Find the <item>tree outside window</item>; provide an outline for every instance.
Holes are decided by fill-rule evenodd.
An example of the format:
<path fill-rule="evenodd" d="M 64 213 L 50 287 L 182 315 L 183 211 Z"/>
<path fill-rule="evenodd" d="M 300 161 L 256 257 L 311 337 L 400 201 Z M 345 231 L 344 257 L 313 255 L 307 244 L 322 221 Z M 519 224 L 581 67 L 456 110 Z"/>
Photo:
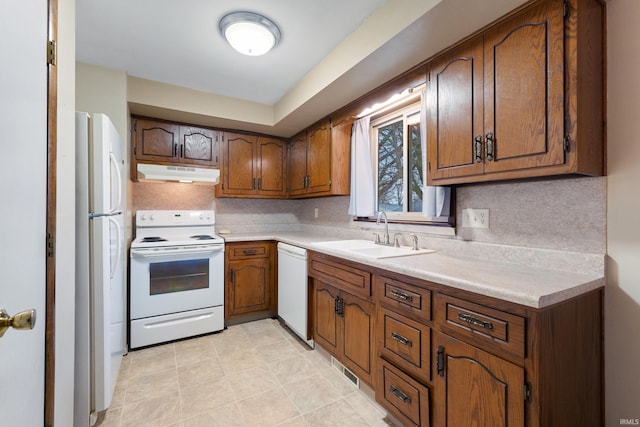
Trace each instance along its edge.
<path fill-rule="evenodd" d="M 422 212 L 423 168 L 419 116 L 419 105 L 415 104 L 372 121 L 372 129 L 374 134 L 376 167 L 377 171 L 377 210 L 396 214 L 401 217 L 405 214 Z"/>

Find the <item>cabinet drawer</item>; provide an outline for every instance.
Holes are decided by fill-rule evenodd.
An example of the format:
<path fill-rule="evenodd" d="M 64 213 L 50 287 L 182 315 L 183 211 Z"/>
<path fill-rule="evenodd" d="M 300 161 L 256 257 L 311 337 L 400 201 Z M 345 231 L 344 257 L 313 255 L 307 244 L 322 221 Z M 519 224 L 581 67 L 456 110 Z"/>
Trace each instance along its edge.
<path fill-rule="evenodd" d="M 339 262 L 334 258 L 325 257 L 312 252 L 309 258 L 309 266 L 308 275 L 355 295 L 367 298 L 371 298 L 371 272 L 365 270 L 348 263 Z"/>
<path fill-rule="evenodd" d="M 376 289 L 378 297 L 378 301 L 397 312 L 402 313 L 410 317 L 419 321 L 431 321 L 431 291 L 405 282 L 399 279 L 381 275 L 376 277 Z"/>
<path fill-rule="evenodd" d="M 382 308 L 379 312 L 379 347 L 381 356 L 395 364 L 421 381 L 429 382 L 431 378 L 430 358 L 431 352 L 431 332 L 429 327 L 392 311 Z"/>
<path fill-rule="evenodd" d="M 269 257 L 270 253 L 270 242 L 249 242 L 247 243 L 233 243 L 227 244 L 228 259 L 233 260 L 253 258 L 258 258 Z"/>
<path fill-rule="evenodd" d="M 384 360 L 379 360 L 379 383 L 376 389 L 376 401 L 382 405 L 386 410 L 401 421 L 404 425 L 425 427 L 430 425 L 429 412 L 429 389 L 416 381 Z"/>
<path fill-rule="evenodd" d="M 487 350 L 500 353 L 504 356 L 511 356 L 522 359 L 525 355 L 525 319 L 519 316 L 508 313 L 446 295 L 438 294 L 435 299 L 436 309 L 436 320 L 443 331 Z"/>

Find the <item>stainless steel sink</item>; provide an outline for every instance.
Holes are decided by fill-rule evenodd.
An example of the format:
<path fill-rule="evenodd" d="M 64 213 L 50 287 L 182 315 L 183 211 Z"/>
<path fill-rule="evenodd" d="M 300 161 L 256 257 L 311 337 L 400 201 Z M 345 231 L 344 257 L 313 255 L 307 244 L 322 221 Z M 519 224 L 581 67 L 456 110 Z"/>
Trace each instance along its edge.
<path fill-rule="evenodd" d="M 371 241 L 365 240 L 359 240 L 343 240 L 316 242 L 310 244 L 324 248 L 368 257 L 377 259 L 410 256 L 431 253 L 435 250 L 423 249 L 413 250 L 411 247 L 405 246 L 396 247 L 377 244 Z"/>

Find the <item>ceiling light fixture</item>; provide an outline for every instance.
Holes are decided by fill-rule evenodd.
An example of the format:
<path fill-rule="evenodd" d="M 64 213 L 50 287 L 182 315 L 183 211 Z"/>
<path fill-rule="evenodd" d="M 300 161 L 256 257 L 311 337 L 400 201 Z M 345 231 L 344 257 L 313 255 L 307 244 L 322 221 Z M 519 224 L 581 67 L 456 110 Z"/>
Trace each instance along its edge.
<path fill-rule="evenodd" d="M 265 54 L 273 48 L 279 43 L 281 36 L 280 30 L 274 22 L 259 14 L 245 11 L 229 13 L 221 18 L 219 24 L 220 31 L 223 36 L 234 49 L 243 54 L 251 56 L 257 56 Z"/>

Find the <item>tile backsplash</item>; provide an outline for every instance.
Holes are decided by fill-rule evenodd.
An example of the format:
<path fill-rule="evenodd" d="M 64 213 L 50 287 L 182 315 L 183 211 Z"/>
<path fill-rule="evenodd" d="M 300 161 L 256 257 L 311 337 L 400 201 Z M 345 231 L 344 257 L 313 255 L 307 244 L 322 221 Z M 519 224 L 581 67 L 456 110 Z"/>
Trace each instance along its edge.
<path fill-rule="evenodd" d="M 513 183 L 485 184 L 461 187 L 457 189 L 457 237 L 462 240 L 569 251 L 605 254 L 606 250 L 606 178 L 602 177 L 591 178 L 585 177 Z M 490 225 L 488 229 L 462 228 L 462 208 L 487 208 L 490 212 Z"/>
<path fill-rule="evenodd" d="M 464 186 L 456 188 L 457 222 L 455 236 L 443 237 L 430 236 L 435 246 L 448 245 L 458 242 L 472 242 L 506 246 L 533 248 L 594 254 L 604 254 L 606 250 L 606 177 L 587 178 L 580 177 L 526 182 L 481 184 Z M 133 187 L 133 211 L 140 209 L 212 209 L 216 211 L 217 228 L 234 232 L 254 232 L 292 230 L 302 226 L 333 227 L 366 233 L 376 228 L 375 224 L 354 222 L 347 212 L 349 201 L 348 196 L 295 200 L 282 200 L 215 198 L 212 186 L 171 183 L 150 183 L 134 182 Z M 486 229 L 461 228 L 461 213 L 463 208 L 485 208 L 490 210 L 490 227 Z M 411 231 L 427 235 L 424 227 L 391 225 L 390 229 L 397 231 Z M 319 217 L 314 216 L 317 207 Z"/>

